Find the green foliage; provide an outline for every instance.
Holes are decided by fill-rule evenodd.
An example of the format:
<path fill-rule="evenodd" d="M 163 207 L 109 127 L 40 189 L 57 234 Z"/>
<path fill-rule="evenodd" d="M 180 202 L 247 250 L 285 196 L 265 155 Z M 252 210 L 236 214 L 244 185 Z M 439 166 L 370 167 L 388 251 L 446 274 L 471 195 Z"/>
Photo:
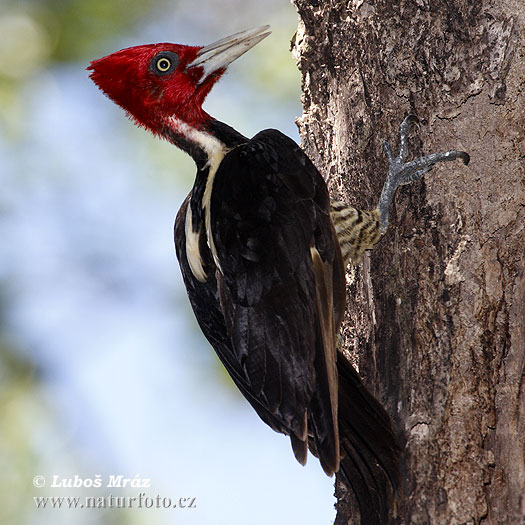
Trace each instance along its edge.
<path fill-rule="evenodd" d="M 147 17 L 152 8 L 157 7 L 162 4 L 163 0 L 42 0 L 27 0 L 23 2 L 10 2 L 0 12 L 0 16 L 15 15 L 27 17 L 44 33 L 50 47 L 49 57 L 54 60 L 65 61 L 83 59 L 97 53 L 104 42 L 117 36 L 128 30 L 140 21 Z"/>

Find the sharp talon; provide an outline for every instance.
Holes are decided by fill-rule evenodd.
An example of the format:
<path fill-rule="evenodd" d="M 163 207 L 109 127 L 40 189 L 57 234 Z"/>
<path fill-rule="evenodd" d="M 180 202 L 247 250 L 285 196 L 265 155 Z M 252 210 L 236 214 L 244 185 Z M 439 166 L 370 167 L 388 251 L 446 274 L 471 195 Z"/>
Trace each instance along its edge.
<path fill-rule="evenodd" d="M 400 136 L 405 139 L 407 135 L 411 125 L 413 124 L 417 124 L 419 123 L 419 119 L 414 115 L 413 114 L 409 114 L 402 122 L 399 129 Z"/>
<path fill-rule="evenodd" d="M 408 123 L 412 124 L 413 123 L 418 123 L 420 122 L 417 116 L 413 114 L 409 114 L 404 120 Z"/>
<path fill-rule="evenodd" d="M 460 158 L 466 166 L 467 165 L 468 165 L 470 161 L 470 156 L 465 152 L 458 152 L 458 158 Z"/>

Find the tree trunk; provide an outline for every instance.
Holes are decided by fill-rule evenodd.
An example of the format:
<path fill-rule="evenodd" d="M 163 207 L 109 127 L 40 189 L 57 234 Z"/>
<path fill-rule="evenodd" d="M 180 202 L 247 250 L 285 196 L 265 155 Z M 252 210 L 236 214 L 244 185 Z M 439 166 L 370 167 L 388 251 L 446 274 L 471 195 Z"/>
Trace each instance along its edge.
<path fill-rule="evenodd" d="M 457 162 L 438 165 L 421 181 L 398 190 L 387 234 L 359 266 L 349 269 L 347 315 L 343 330 L 345 349 L 351 356 L 365 382 L 388 410 L 405 447 L 402 459 L 402 483 L 394 523 L 443 524 L 525 524 L 525 232 L 525 3 L 521 0 L 418 0 L 397 2 L 352 0 L 294 0 L 301 19 L 293 47 L 303 77 L 304 113 L 298 123 L 305 150 L 327 179 L 332 195 L 356 207 L 374 208 L 387 172 L 380 141 L 385 138 L 397 145 L 397 128 L 403 117 L 413 112 L 422 123 L 410 136 L 412 157 L 452 148 L 467 151 L 472 157 L 468 168 Z M 337 524 L 360 523 L 351 491 L 337 479 Z"/>

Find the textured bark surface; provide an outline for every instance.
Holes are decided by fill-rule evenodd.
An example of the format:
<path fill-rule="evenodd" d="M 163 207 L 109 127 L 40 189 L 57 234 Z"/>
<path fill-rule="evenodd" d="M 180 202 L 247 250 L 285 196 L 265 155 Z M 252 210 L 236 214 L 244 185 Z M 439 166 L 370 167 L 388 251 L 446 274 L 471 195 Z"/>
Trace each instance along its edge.
<path fill-rule="evenodd" d="M 422 181 L 399 190 L 392 212 L 389 231 L 375 249 L 348 273 L 348 311 L 344 329 L 345 349 L 350 352 L 366 383 L 386 407 L 407 445 L 402 462 L 403 487 L 399 498 L 397 523 L 440 524 L 486 523 L 495 524 L 525 523 L 525 32 L 525 3 L 521 0 L 481 1 L 449 0 L 380 1 L 294 0 L 300 16 L 299 29 L 292 46 L 303 76 L 304 113 L 298 124 L 306 151 L 327 178 L 332 194 L 357 207 L 374 208 L 387 170 L 381 147 L 383 137 L 397 145 L 397 127 L 405 114 L 415 113 L 423 122 L 411 135 L 411 156 L 452 148 L 468 151 L 472 160 L 467 168 L 459 162 L 438 165 Z M 358 512 L 347 488 L 337 482 L 338 523 L 359 523 Z"/>

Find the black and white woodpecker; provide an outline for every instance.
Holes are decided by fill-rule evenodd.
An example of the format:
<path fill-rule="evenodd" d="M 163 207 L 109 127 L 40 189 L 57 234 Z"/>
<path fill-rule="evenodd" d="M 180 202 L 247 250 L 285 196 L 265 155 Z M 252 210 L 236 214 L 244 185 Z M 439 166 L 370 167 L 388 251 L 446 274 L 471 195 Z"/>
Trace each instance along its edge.
<path fill-rule="evenodd" d="M 407 117 L 400 126 L 400 152 L 395 156 L 387 143 L 383 143 L 389 168 L 377 209 L 363 212 L 340 202 L 331 202 L 324 179 L 310 160 L 295 142 L 275 129 L 264 130 L 250 139 L 209 115 L 201 108 L 205 98 L 229 64 L 269 35 L 268 25 L 233 35 L 205 47 L 161 43 L 127 48 L 90 63 L 91 78 L 108 97 L 125 109 L 136 122 L 190 154 L 198 167 L 194 185 L 179 211 L 175 223 L 176 250 L 187 292 L 199 325 L 240 391 L 266 424 L 289 437 L 296 459 L 304 465 L 309 447 L 329 476 L 341 470 L 359 499 L 362 523 L 380 523 L 387 518 L 389 501 L 398 481 L 399 447 L 388 415 L 363 385 L 350 363 L 337 348 L 338 333 L 345 309 L 345 266 L 350 259 L 356 261 L 364 251 L 373 247 L 388 227 L 388 212 L 397 188 L 422 177 L 435 163 L 459 158 L 468 163 L 468 154 L 456 151 L 437 153 L 407 162 L 407 134 L 414 117 Z"/>

